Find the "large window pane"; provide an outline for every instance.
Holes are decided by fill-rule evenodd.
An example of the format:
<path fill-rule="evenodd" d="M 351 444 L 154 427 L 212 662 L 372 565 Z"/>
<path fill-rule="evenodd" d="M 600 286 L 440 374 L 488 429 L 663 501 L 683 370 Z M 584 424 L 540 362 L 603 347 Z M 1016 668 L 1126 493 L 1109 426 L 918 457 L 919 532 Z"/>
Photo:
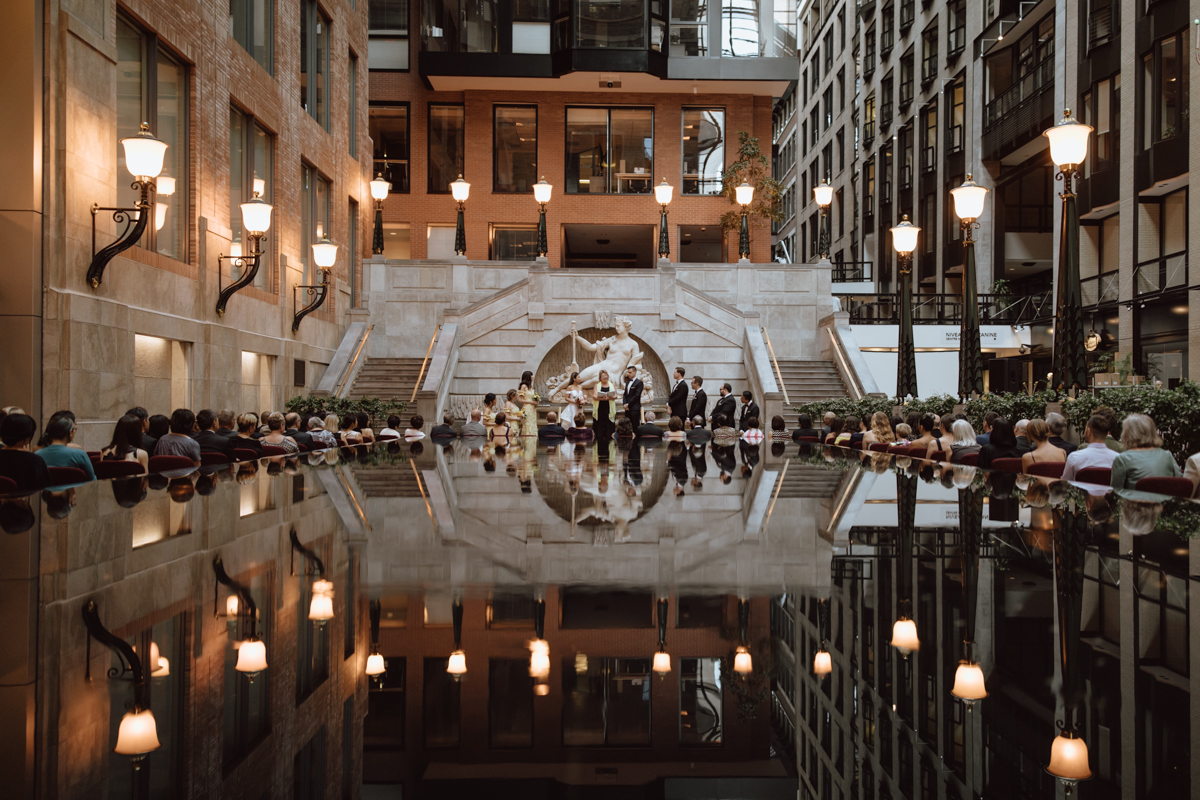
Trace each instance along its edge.
<path fill-rule="evenodd" d="M 227 621 L 228 641 L 224 649 L 223 737 L 224 765 L 226 772 L 241 761 L 270 731 L 269 679 L 264 674 L 252 681 L 235 669 L 238 654 L 232 644 L 243 639 L 249 634 L 248 619 L 235 618 Z M 258 619 L 255 627 L 257 636 L 266 646 L 268 663 L 272 663 L 273 655 L 271 641 L 274 608 L 271 575 L 264 573 L 255 576 L 247 581 L 233 575 L 246 586 L 257 607 Z"/>
<path fill-rule="evenodd" d="M 230 109 L 230 217 L 231 243 L 238 248 L 233 251 L 249 255 L 249 244 L 242 226 L 241 204 L 248 201 L 257 189 L 268 203 L 273 202 L 273 138 L 249 117 L 236 109 Z M 253 285 L 262 289 L 268 289 L 272 272 L 272 235 L 270 230 L 260 243 L 262 258 Z M 236 265 L 230 264 L 230 278 L 236 280 L 242 272 Z"/>
<path fill-rule="evenodd" d="M 721 659 L 681 658 L 680 663 L 680 743 L 686 745 L 720 745 L 722 741 L 723 701 Z"/>
<path fill-rule="evenodd" d="M 331 182 L 310 166 L 302 163 L 302 237 L 301 258 L 303 266 L 304 283 L 309 286 L 314 283 L 315 273 L 311 246 L 330 230 L 330 213 Z"/>
<path fill-rule="evenodd" d="M 329 127 L 328 107 L 329 103 L 328 90 L 330 31 L 330 21 L 319 8 L 316 0 L 302 0 L 300 14 L 300 99 L 302 107 L 328 131 Z"/>
<path fill-rule="evenodd" d="M 403 749 L 405 744 L 406 692 L 406 658 L 393 656 L 385 659 L 385 673 L 370 682 L 368 697 L 368 712 L 363 721 L 363 751 L 396 750 Z"/>
<path fill-rule="evenodd" d="M 683 194 L 717 195 L 721 193 L 724 168 L 724 109 L 688 109 L 684 108 L 683 115 L 682 155 Z"/>
<path fill-rule="evenodd" d="M 722 56 L 763 56 L 763 43 L 759 27 L 759 0 L 728 0 L 722 6 L 721 28 L 723 37 L 722 48 Z"/>
<path fill-rule="evenodd" d="M 536 227 L 530 226 L 498 226 L 493 227 L 491 259 L 507 261 L 533 261 L 537 256 L 537 234 Z"/>
<path fill-rule="evenodd" d="M 607 193 L 607 150 L 608 111 L 604 109 L 588 108 L 567 108 L 566 192 L 571 193 Z"/>
<path fill-rule="evenodd" d="M 382 31 L 397 33 L 407 33 L 409 24 L 409 0 L 369 0 L 369 28 L 371 32 Z"/>
<path fill-rule="evenodd" d="M 269 73 L 273 74 L 273 0 L 230 0 L 230 35 Z"/>
<path fill-rule="evenodd" d="M 490 746 L 494 748 L 510 748 L 533 747 L 533 682 L 529 675 L 529 663 L 527 659 L 492 659 L 490 663 L 488 720 Z"/>
<path fill-rule="evenodd" d="M 1180 108 L 1183 97 L 1181 90 L 1178 38 L 1173 37 L 1162 41 L 1160 54 L 1161 62 L 1160 99 L 1160 139 L 1171 139 L 1180 132 L 1181 120 Z"/>
<path fill-rule="evenodd" d="M 447 658 L 425 658 L 424 663 L 424 686 L 423 711 L 425 746 L 429 748 L 442 747 L 457 747 L 459 743 L 460 715 L 460 685 L 446 672 Z"/>
<path fill-rule="evenodd" d="M 296 697 L 298 703 L 310 695 L 328 676 L 328 629 L 326 625 L 318 625 L 307 617 L 313 594 L 311 581 L 301 579 L 299 595 L 296 608 L 297 618 L 297 628 Z"/>
<path fill-rule="evenodd" d="M 624 746 L 647 745 L 650 741 L 650 694 L 652 689 L 648 659 L 590 658 L 582 653 L 562 660 L 564 698 L 563 719 L 563 743 L 567 746 Z"/>
<path fill-rule="evenodd" d="M 774 0 L 774 50 L 772 55 L 776 57 L 791 57 L 796 55 L 796 4 L 790 0 Z M 832 27 L 827 34 L 825 48 L 827 65 L 826 70 L 828 71 L 832 56 Z"/>
<path fill-rule="evenodd" d="M 576 9 L 577 28 L 576 37 L 576 48 L 625 49 L 642 49 L 646 47 L 645 0 L 579 0 Z"/>
<path fill-rule="evenodd" d="M 370 110 L 369 133 L 375 147 L 373 173 L 382 174 L 391 182 L 390 192 L 399 193 L 408 193 L 410 188 L 409 156 L 410 152 L 409 107 L 378 107 L 372 106 Z"/>
<path fill-rule="evenodd" d="M 649 193 L 652 188 L 653 150 L 653 111 L 649 109 L 612 109 L 610 113 L 610 149 L 614 180 L 608 190 L 618 192 Z"/>
<path fill-rule="evenodd" d="M 434 105 L 429 107 L 428 134 L 428 193 L 450 194 L 449 184 L 463 172 L 464 154 L 464 108 L 460 106 L 442 106 Z"/>
<path fill-rule="evenodd" d="M 497 106 L 495 110 L 494 131 L 494 192 L 532 192 L 533 184 L 537 182 L 537 108 L 533 106 Z"/>

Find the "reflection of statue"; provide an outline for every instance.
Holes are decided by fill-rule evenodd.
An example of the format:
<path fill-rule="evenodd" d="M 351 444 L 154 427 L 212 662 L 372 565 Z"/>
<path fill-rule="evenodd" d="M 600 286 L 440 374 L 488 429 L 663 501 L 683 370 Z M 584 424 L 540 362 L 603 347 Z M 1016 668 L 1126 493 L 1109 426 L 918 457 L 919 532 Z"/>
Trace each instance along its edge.
<path fill-rule="evenodd" d="M 629 524 L 641 514 L 643 507 L 641 496 L 634 486 L 616 481 L 609 482 L 606 476 L 594 482 L 586 477 L 581 482 L 583 490 L 594 498 L 595 505 L 577 515 L 573 522 L 582 523 L 590 519 L 614 524 L 616 536 L 613 543 L 622 543 L 630 538 Z"/>
<path fill-rule="evenodd" d="M 584 349 L 594 353 L 592 365 L 579 371 L 579 381 L 582 389 L 592 389 L 599 381 L 599 376 L 602 371 L 606 372 L 618 391 L 623 390 L 625 370 L 631 366 L 636 367 L 645 387 L 643 402 L 653 402 L 653 382 L 648 370 L 642 367 L 643 353 L 638 344 L 629 334 L 633 323 L 626 317 L 618 316 L 615 320 L 616 335 L 604 337 L 593 343 L 588 341 L 579 335 L 572 324 L 571 334 L 573 345 L 577 344 Z M 565 374 L 547 380 L 548 394 L 552 402 L 566 402 L 564 389 L 570 378 L 570 373 L 577 370 L 577 364 L 572 364 Z"/>

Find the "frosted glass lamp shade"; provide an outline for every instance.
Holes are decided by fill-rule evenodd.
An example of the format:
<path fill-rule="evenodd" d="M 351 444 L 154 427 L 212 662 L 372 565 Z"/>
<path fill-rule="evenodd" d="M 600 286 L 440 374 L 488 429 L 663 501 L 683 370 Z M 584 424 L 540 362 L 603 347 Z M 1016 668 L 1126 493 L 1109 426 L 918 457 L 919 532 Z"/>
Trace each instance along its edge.
<path fill-rule="evenodd" d="M 470 187 L 469 183 L 464 181 L 461 173 L 457 179 L 449 184 L 453 198 L 456 202 L 464 202 L 468 199 Z"/>
<path fill-rule="evenodd" d="M 905 656 L 919 650 L 920 644 L 915 623 L 912 619 L 901 618 L 894 623 L 891 644 Z"/>
<path fill-rule="evenodd" d="M 133 756 L 143 756 L 150 752 L 159 749 L 161 745 L 157 736 L 157 730 L 156 721 L 151 711 L 148 709 L 139 711 L 129 711 L 123 717 L 119 726 L 118 737 L 114 752 L 120 755 Z"/>
<path fill-rule="evenodd" d="M 751 655 L 745 646 L 739 646 L 735 652 L 734 663 L 734 672 L 740 674 L 748 674 L 753 671 L 752 659 Z"/>
<path fill-rule="evenodd" d="M 819 207 L 825 208 L 831 204 L 833 192 L 833 188 L 828 184 L 826 180 L 822 179 L 821 183 L 813 189 L 815 201 Z"/>
<path fill-rule="evenodd" d="M 669 654 L 664 651 L 659 651 L 654 654 L 652 668 L 655 673 L 664 674 L 671 672 L 671 663 Z"/>
<path fill-rule="evenodd" d="M 250 235 L 261 235 L 270 229 L 273 206 L 256 194 L 252 199 L 240 205 L 244 229 Z"/>
<path fill-rule="evenodd" d="M 331 595 L 322 593 L 320 594 L 314 594 L 311 599 L 308 617 L 311 620 L 318 623 L 323 623 L 333 618 L 334 614 L 332 599 Z"/>
<path fill-rule="evenodd" d="M 891 228 L 894 249 L 898 254 L 905 255 L 911 254 L 915 249 L 920 228 L 911 224 L 905 214 L 900 224 Z"/>
<path fill-rule="evenodd" d="M 267 668 L 266 650 L 265 645 L 262 641 L 254 640 L 247 640 L 242 642 L 238 652 L 238 657 L 235 670 L 244 673 L 252 677 Z"/>
<path fill-rule="evenodd" d="M 138 134 L 120 140 L 124 151 L 127 169 L 136 178 L 144 180 L 154 180 L 162 171 L 165 153 L 168 147 L 167 143 L 159 140 L 151 134 L 146 123 L 142 123 Z"/>
<path fill-rule="evenodd" d="M 950 192 L 954 201 L 956 215 L 962 220 L 974 220 L 982 215 L 987 189 L 977 184 L 972 180 L 972 176 L 968 174 L 963 184 Z"/>
<path fill-rule="evenodd" d="M 447 672 L 456 678 L 460 677 L 467 672 L 467 668 L 465 660 L 465 653 L 461 650 L 456 650 L 449 656 L 447 664 Z"/>
<path fill-rule="evenodd" d="M 548 653 L 535 651 L 531 654 L 529 672 L 530 676 L 534 678 L 544 678 L 548 677 L 550 669 L 550 661 Z"/>
<path fill-rule="evenodd" d="M 237 594 L 232 594 L 227 597 L 226 606 L 226 612 L 227 616 L 232 617 L 237 616 L 239 609 L 239 598 Z M 231 254 L 240 258 L 241 252 L 241 248 L 240 244 L 235 244 L 231 246 Z"/>
<path fill-rule="evenodd" d="M 665 205 L 671 202 L 673 194 L 673 186 L 669 184 L 665 178 L 661 182 L 661 183 L 654 187 L 654 191 L 657 202 L 661 205 Z"/>
<path fill-rule="evenodd" d="M 165 218 L 169 208 L 168 204 L 159 201 L 155 206 L 155 227 L 156 231 L 160 231 L 163 227 L 165 223 Z"/>
<path fill-rule="evenodd" d="M 1061 779 L 1072 781 L 1086 780 L 1091 777 L 1087 745 L 1083 740 L 1070 734 L 1061 734 L 1053 740 L 1050 764 L 1046 767 L 1049 773 Z"/>
<path fill-rule="evenodd" d="M 1061 169 L 1071 165 L 1083 164 L 1087 154 L 1088 138 L 1093 128 L 1077 121 L 1071 115 L 1070 109 L 1065 109 L 1063 118 L 1054 126 L 1044 131 L 1044 135 L 1049 139 L 1052 161 Z"/>
<path fill-rule="evenodd" d="M 825 650 L 818 650 L 814 657 L 813 670 L 815 675 L 821 676 L 830 674 L 832 670 L 831 654 Z"/>
<path fill-rule="evenodd" d="M 955 697 L 968 702 L 979 701 L 987 696 L 983 671 L 979 665 L 967 661 L 963 661 L 958 664 L 951 694 Z"/>
<path fill-rule="evenodd" d="M 547 182 L 543 176 L 541 180 L 534 184 L 533 188 L 536 202 L 543 204 L 550 202 L 552 191 L 552 185 Z"/>
<path fill-rule="evenodd" d="M 369 655 L 366 663 L 365 674 L 372 677 L 383 674 L 386 670 L 384 658 L 381 654 L 376 653 Z"/>
<path fill-rule="evenodd" d="M 335 264 L 337 255 L 338 246 L 331 243 L 326 235 L 319 241 L 312 245 L 315 263 L 320 268 L 330 268 Z"/>
<path fill-rule="evenodd" d="M 754 187 L 749 184 L 745 181 L 735 188 L 736 201 L 739 205 L 746 206 L 753 201 Z"/>
<path fill-rule="evenodd" d="M 380 201 L 387 199 L 390 189 L 390 181 L 383 178 L 382 174 L 378 174 L 370 183 L 370 192 L 373 199 Z"/>
<path fill-rule="evenodd" d="M 536 683 L 534 687 L 534 694 L 541 697 L 548 696 L 550 689 L 548 683 Z"/>
<path fill-rule="evenodd" d="M 156 191 L 158 195 L 165 196 L 169 196 L 174 194 L 176 190 L 176 179 L 173 177 L 163 176 L 159 176 L 156 181 Z"/>

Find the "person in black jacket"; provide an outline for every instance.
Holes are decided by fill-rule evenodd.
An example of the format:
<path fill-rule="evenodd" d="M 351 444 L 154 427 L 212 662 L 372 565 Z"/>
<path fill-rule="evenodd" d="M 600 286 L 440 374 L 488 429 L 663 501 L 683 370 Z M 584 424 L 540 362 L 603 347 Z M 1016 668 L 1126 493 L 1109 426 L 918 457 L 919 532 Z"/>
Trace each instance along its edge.
<path fill-rule="evenodd" d="M 233 438 L 237 436 L 236 415 L 234 411 L 230 409 L 222 409 L 217 416 L 217 420 L 218 426 L 216 431 L 218 434 L 227 438 Z"/>
<path fill-rule="evenodd" d="M 17 490 L 24 492 L 42 489 L 50 484 L 50 477 L 46 460 L 29 450 L 37 431 L 37 423 L 30 415 L 15 413 L 6 416 L 0 424 L 0 439 L 4 444 L 4 448 L 0 450 L 0 476 L 7 477 L 16 483 Z"/>
<path fill-rule="evenodd" d="M 244 413 L 238 417 L 238 435 L 231 440 L 235 449 L 251 450 L 255 453 L 255 457 L 263 457 L 263 451 L 261 441 L 255 436 L 259 423 L 257 415 L 250 413 Z"/>
<path fill-rule="evenodd" d="M 290 437 L 299 445 L 303 445 L 310 451 L 314 449 L 314 442 L 311 435 L 305 430 L 301 430 L 302 422 L 304 422 L 298 413 L 290 412 L 285 415 L 285 428 L 284 435 Z"/>
<path fill-rule="evenodd" d="M 652 411 L 645 412 L 646 422 L 636 428 L 636 434 L 638 438 L 662 439 L 663 435 L 663 431 L 655 424 L 656 414 Z"/>
<path fill-rule="evenodd" d="M 236 459 L 233 452 L 234 446 L 234 440 L 221 435 L 215 430 L 218 420 L 218 414 L 211 409 L 203 409 L 196 415 L 196 423 L 198 430 L 192 437 L 199 445 L 202 454 L 206 452 L 224 455 L 232 462 Z"/>
<path fill-rule="evenodd" d="M 990 469 L 993 461 L 999 458 L 1018 458 L 1022 455 L 1011 422 L 1005 419 L 998 419 L 993 423 L 989 443 L 980 449 L 977 466 L 984 469 Z"/>
<path fill-rule="evenodd" d="M 626 371 L 625 376 L 626 380 L 623 397 L 623 406 L 626 416 L 636 427 L 641 421 L 641 405 L 644 388 L 643 382 L 637 378 L 637 369 L 631 366 Z"/>
<path fill-rule="evenodd" d="M 125 415 L 138 417 L 142 425 L 142 434 L 140 448 L 144 450 L 149 454 L 153 453 L 158 440 L 148 434 L 150 417 L 146 409 L 139 406 L 131 408 L 125 412 Z"/>
<path fill-rule="evenodd" d="M 443 416 L 443 424 L 439 425 L 433 427 L 430 433 L 430 438 L 439 438 L 443 439 L 456 438 L 457 434 L 453 428 L 453 414 L 446 412 Z"/>
<path fill-rule="evenodd" d="M 724 383 L 719 390 L 720 394 L 720 398 L 717 402 L 709 419 L 710 423 L 719 415 L 724 415 L 725 419 L 730 423 L 735 419 L 736 402 L 732 395 L 732 386 L 728 383 Z"/>
<path fill-rule="evenodd" d="M 671 416 L 677 416 L 682 420 L 688 418 L 687 409 L 687 401 L 688 389 L 686 381 L 686 374 L 683 368 L 677 367 L 674 371 L 674 382 L 668 400 L 668 406 Z"/>
<path fill-rule="evenodd" d="M 694 376 L 691 383 L 694 392 L 694 396 L 689 411 L 689 415 L 692 419 L 699 417 L 702 421 L 707 418 L 706 412 L 707 400 L 706 394 L 701 387 L 703 384 L 703 378 L 699 376 Z"/>
<path fill-rule="evenodd" d="M 539 440 L 548 441 L 564 441 L 567 435 L 567 431 L 558 422 L 558 416 L 557 412 L 551 411 L 546 414 L 546 424 L 539 429 L 537 433 Z"/>
<path fill-rule="evenodd" d="M 749 427 L 749 420 L 752 418 L 761 418 L 759 408 L 752 398 L 752 393 L 748 390 L 742 392 L 742 407 L 738 425 L 740 431 L 745 432 Z"/>
<path fill-rule="evenodd" d="M 808 414 L 800 414 L 798 418 L 799 427 L 793 431 L 792 436 L 793 441 L 800 441 L 801 438 L 813 438 L 819 440 L 822 438 L 821 432 L 811 427 L 812 423 L 811 418 Z"/>

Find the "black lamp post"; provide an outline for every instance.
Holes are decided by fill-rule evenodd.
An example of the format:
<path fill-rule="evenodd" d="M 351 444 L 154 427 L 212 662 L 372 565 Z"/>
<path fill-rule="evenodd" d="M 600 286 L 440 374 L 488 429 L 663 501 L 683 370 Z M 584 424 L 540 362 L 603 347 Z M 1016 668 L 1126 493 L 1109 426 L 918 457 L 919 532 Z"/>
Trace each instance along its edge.
<path fill-rule="evenodd" d="M 539 204 L 539 222 L 537 232 L 537 257 L 542 258 L 547 258 L 548 250 L 546 214 L 546 206 L 551 199 L 552 185 L 547 182 L 544 176 L 534 186 L 535 201 Z"/>
<path fill-rule="evenodd" d="M 384 657 L 379 653 L 379 635 L 381 611 L 381 602 L 377 600 L 371 600 L 369 606 L 370 632 L 371 641 L 370 650 L 365 667 L 365 675 L 378 681 L 382 681 L 381 677 L 386 671 L 386 665 Z"/>
<path fill-rule="evenodd" d="M 813 188 L 814 198 L 820 210 L 820 226 L 819 251 L 821 259 L 828 259 L 829 253 L 830 239 L 828 229 L 828 210 L 832 200 L 833 189 L 823 177 L 818 186 Z"/>
<path fill-rule="evenodd" d="M 656 618 L 658 630 L 658 647 L 653 657 L 652 670 L 660 675 L 664 679 L 671 670 L 670 656 L 666 650 L 665 642 L 668 616 L 669 601 L 666 597 L 658 598 L 656 609 Z"/>
<path fill-rule="evenodd" d="M 917 477 L 905 471 L 896 473 L 897 487 L 897 520 L 898 526 L 897 549 L 897 577 L 898 611 L 890 643 L 905 659 L 921 648 L 918 633 L 913 617 L 912 602 L 912 554 L 915 536 L 915 518 L 917 495 Z"/>
<path fill-rule="evenodd" d="M 457 683 L 462 677 L 467 671 L 465 659 L 465 654 L 461 646 L 461 640 L 463 613 L 462 597 L 456 597 L 452 610 L 454 645 L 454 650 L 449 657 L 447 663 L 447 671 Z"/>
<path fill-rule="evenodd" d="M 656 200 L 660 205 L 660 231 L 658 247 L 658 256 L 660 261 L 668 261 L 670 251 L 667 220 L 667 206 L 671 201 L 673 193 L 673 188 L 665 178 L 654 189 Z"/>
<path fill-rule="evenodd" d="M 893 245 L 898 257 L 898 272 L 900 280 L 900 326 L 898 347 L 897 400 L 901 402 L 908 396 L 916 397 L 918 392 L 915 359 L 915 346 L 912 316 L 912 305 L 911 262 L 920 228 L 909 223 L 907 215 L 904 215 L 900 224 L 890 229 L 893 237 Z"/>
<path fill-rule="evenodd" d="M 963 644 L 963 658 L 957 667 L 951 694 L 962 701 L 969 710 L 979 701 L 986 697 L 985 678 L 976 653 L 975 635 L 980 563 L 980 549 L 983 533 L 982 519 L 983 513 L 983 493 L 979 488 L 959 489 L 959 511 L 965 632 Z"/>
<path fill-rule="evenodd" d="M 748 208 L 753 199 L 754 187 L 744 180 L 735 190 L 736 202 L 741 206 L 741 221 L 739 241 L 739 260 L 750 261 L 750 243 L 748 223 Z"/>
<path fill-rule="evenodd" d="M 455 244 L 455 251 L 457 256 L 466 257 L 466 248 L 464 218 L 465 203 L 469 196 L 470 184 L 464 181 L 461 173 L 456 180 L 450 183 L 451 193 L 457 204 L 457 220 Z"/>
<path fill-rule="evenodd" d="M 383 255 L 384 249 L 382 216 L 383 202 L 390 192 L 390 183 L 380 172 L 370 183 L 370 192 L 375 203 L 375 214 L 373 244 L 373 255 Z"/>
<path fill-rule="evenodd" d="M 972 230 L 979 227 L 977 220 L 982 213 L 987 189 L 974 183 L 971 174 L 967 174 L 965 182 L 951 191 L 956 211 L 963 233 L 964 262 L 962 284 L 962 310 L 959 346 L 959 397 L 965 401 L 973 394 L 983 395 L 981 339 L 978 306 L 977 275 Z"/>

